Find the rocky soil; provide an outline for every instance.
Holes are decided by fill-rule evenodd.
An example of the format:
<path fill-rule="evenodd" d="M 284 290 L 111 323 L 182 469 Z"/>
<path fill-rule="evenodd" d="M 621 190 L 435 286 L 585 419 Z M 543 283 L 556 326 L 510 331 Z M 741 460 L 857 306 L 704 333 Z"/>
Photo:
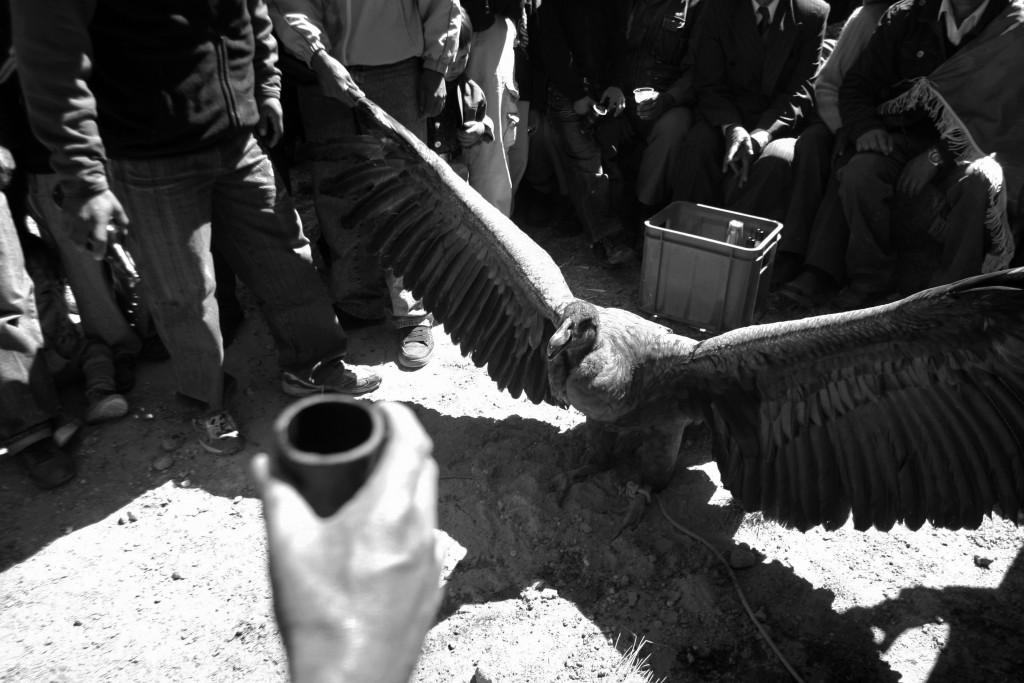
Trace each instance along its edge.
<path fill-rule="evenodd" d="M 634 473 L 629 464 L 576 486 L 561 507 L 549 487 L 553 477 L 586 457 L 579 413 L 512 399 L 460 354 L 438 327 L 436 358 L 424 369 L 410 373 L 396 367 L 397 339 L 388 325 L 353 331 L 351 360 L 378 366 L 385 382 L 371 399 L 409 402 L 433 438 L 440 469 L 440 525 L 447 536 L 446 601 L 425 643 L 415 681 L 784 681 L 791 677 L 749 618 L 734 587 L 733 574 L 754 615 L 796 673 L 805 681 L 1018 681 L 1024 668 L 1024 531 L 1004 519 L 989 520 L 977 531 L 857 532 L 852 529 L 798 533 L 745 513 L 720 486 L 705 430 L 688 431 L 675 482 L 654 500 L 637 528 L 612 536 L 630 504 L 626 484 Z M 168 362 L 141 366 L 129 418 L 85 432 L 79 450 L 80 476 L 56 492 L 36 492 L 11 461 L 0 466 L 0 681 L 282 681 L 287 669 L 271 612 L 260 506 L 247 472 L 250 456 L 269 443 L 269 423 L 288 401 L 280 391 L 270 335 L 248 296 L 248 316 L 238 340 L 228 353 L 228 367 L 241 379 L 236 415 L 250 439 L 248 450 L 232 458 L 209 457 L 192 442 L 183 410 L 172 400 L 173 372 Z M 604 270 L 576 236 L 552 228 L 531 227 L 530 232 L 554 256 L 577 294 L 600 304 L 635 308 L 640 269 Z M 677 523 L 703 538 L 716 552 L 677 528 Z"/>

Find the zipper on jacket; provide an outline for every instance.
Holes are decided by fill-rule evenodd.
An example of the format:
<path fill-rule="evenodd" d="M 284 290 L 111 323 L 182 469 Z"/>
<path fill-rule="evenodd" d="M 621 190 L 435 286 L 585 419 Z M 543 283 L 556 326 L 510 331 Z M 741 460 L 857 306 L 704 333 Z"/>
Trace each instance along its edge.
<path fill-rule="evenodd" d="M 216 54 L 218 75 L 232 127 L 236 129 L 240 127 L 240 123 L 234 96 L 230 84 L 228 72 L 226 47 L 221 35 L 215 35 L 213 40 Z"/>

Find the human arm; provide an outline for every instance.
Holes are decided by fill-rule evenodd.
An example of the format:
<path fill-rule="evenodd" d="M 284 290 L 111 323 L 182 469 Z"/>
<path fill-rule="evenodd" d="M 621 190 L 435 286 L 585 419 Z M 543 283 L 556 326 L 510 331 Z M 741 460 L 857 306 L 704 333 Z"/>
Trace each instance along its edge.
<path fill-rule="evenodd" d="M 563 22 L 562 3 L 556 0 L 548 0 L 539 6 L 536 16 L 539 33 L 539 50 L 544 71 L 550 84 L 573 102 L 578 102 L 586 98 L 593 102 L 585 87 L 583 76 L 574 64 Z"/>
<path fill-rule="evenodd" d="M 444 76 L 456 56 L 461 25 L 461 17 L 457 0 L 417 0 L 423 27 L 424 51 L 422 58 L 423 65 L 418 82 L 417 100 L 421 117 L 434 117 L 444 108 L 446 92 Z"/>
<path fill-rule="evenodd" d="M 87 83 L 92 69 L 92 46 L 88 28 L 95 10 L 96 0 L 55 0 L 45 3 L 28 0 L 11 0 L 12 31 L 23 93 L 34 133 L 51 152 L 50 164 L 59 176 L 64 199 L 65 226 L 72 241 L 81 248 L 88 248 L 98 260 L 106 253 L 107 228 L 112 222 L 127 227 L 128 219 L 120 203 L 109 189 L 105 169 L 106 155 L 98 130 L 96 101 Z"/>
<path fill-rule="evenodd" d="M 283 109 L 280 102 L 281 86 L 281 71 L 277 68 L 278 52 L 277 43 L 273 36 L 273 25 L 268 13 L 268 9 L 264 0 L 249 0 L 248 5 L 255 43 L 254 58 L 255 91 L 260 117 L 257 126 L 257 133 L 269 147 L 274 147 L 283 135 L 284 131 Z"/>
<path fill-rule="evenodd" d="M 463 76 L 456 90 L 460 99 L 459 103 L 462 109 L 462 119 L 465 123 L 457 133 L 457 138 L 461 146 L 468 148 L 480 143 L 491 143 L 494 139 L 493 121 L 487 114 L 487 101 L 482 89 L 473 81 Z"/>
<path fill-rule="evenodd" d="M 292 683 L 325 683 L 329 681 L 397 683 L 407 681 L 416 663 L 424 636 L 434 622 L 441 597 L 441 563 L 433 532 L 437 522 L 437 466 L 431 456 L 432 443 L 410 409 L 398 404 L 381 403 L 390 437 L 372 474 L 354 496 L 333 516 L 321 519 L 292 485 L 280 477 L 264 454 L 253 460 L 253 474 L 263 502 L 269 566 L 275 613 L 287 653 Z"/>
<path fill-rule="evenodd" d="M 702 23 L 702 32 L 699 39 L 699 57 L 695 60 L 693 72 L 694 90 L 700 112 L 712 127 L 723 130 L 728 126 L 741 124 L 742 117 L 732 98 L 728 80 L 727 68 L 730 61 L 723 40 L 728 36 L 731 19 L 727 10 L 728 3 L 718 2 L 711 2 L 704 12 L 705 17 Z"/>
<path fill-rule="evenodd" d="M 814 87 L 817 113 L 834 135 L 842 126 L 842 120 L 839 109 L 839 89 L 844 77 L 864 48 L 886 7 L 884 4 L 875 3 L 856 8 L 844 25 L 833 52 L 815 80 Z"/>
<path fill-rule="evenodd" d="M 885 125 L 877 107 L 886 100 L 898 78 L 895 67 L 899 52 L 899 45 L 906 30 L 906 13 L 895 14 L 889 10 L 882 18 L 861 52 L 843 77 L 839 90 L 839 114 L 850 139 L 860 146 L 859 139 L 868 132 L 885 130 Z"/>

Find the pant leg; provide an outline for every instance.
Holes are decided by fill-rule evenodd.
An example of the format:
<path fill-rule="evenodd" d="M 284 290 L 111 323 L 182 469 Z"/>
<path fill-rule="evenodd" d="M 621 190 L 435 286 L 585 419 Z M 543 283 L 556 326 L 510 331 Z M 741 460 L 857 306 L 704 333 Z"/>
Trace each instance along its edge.
<path fill-rule="evenodd" d="M 49 422 L 57 414 L 58 404 L 53 382 L 42 354 L 43 338 L 37 315 L 32 282 L 26 270 L 20 244 L 7 202 L 6 194 L 0 193 L 0 445 L 13 453 L 51 434 Z"/>
<path fill-rule="evenodd" d="M 303 232 L 298 215 L 283 185 L 275 175 L 269 159 L 252 135 L 245 135 L 220 146 L 222 170 L 215 181 L 212 197 L 212 241 L 240 278 L 254 293 L 277 345 L 279 366 L 286 370 L 303 370 L 322 360 L 344 356 L 347 338 L 338 323 L 322 283 L 313 265 L 310 244 Z"/>
<path fill-rule="evenodd" d="M 693 123 L 693 113 L 688 107 L 675 107 L 668 110 L 652 124 L 646 138 L 637 176 L 636 193 L 637 198 L 643 205 L 656 206 L 665 202 L 671 194 L 671 185 L 680 161 L 674 154 L 674 150 L 681 145 Z"/>
<path fill-rule="evenodd" d="M 672 184 L 672 201 L 685 201 L 722 207 L 722 162 L 725 152 L 723 135 L 702 119 L 693 125 L 688 133 L 670 153 L 677 161 Z"/>
<path fill-rule="evenodd" d="M 805 265 L 816 268 L 832 277 L 836 284 L 841 285 L 845 279 L 845 260 L 850 238 L 850 230 L 839 194 L 839 175 L 841 170 L 853 156 L 853 151 L 848 151 L 835 159 L 821 202 L 809 230 L 807 250 L 805 256 Z"/>
<path fill-rule="evenodd" d="M 531 105 L 529 101 L 518 100 L 517 105 L 519 112 L 519 121 L 515 141 L 509 149 L 508 157 L 509 161 L 509 169 L 512 185 L 512 197 L 514 198 L 525 175 L 530 161 L 531 136 L 527 129 Z"/>
<path fill-rule="evenodd" d="M 989 179 L 969 166 L 952 168 L 944 181 L 946 202 L 951 206 L 948 215 L 941 224 L 944 228 L 938 234 L 932 233 L 942 244 L 940 263 L 931 280 L 931 286 L 937 286 L 980 274 L 985 254 L 986 212 L 994 189 Z"/>
<path fill-rule="evenodd" d="M 621 221 L 611 213 L 610 200 L 611 189 L 608 175 L 603 167 L 602 148 L 593 133 L 581 128 L 581 118 L 573 111 L 573 103 L 562 94 L 552 89 L 549 100 L 549 115 L 568 168 L 567 179 L 569 187 L 569 194 L 577 213 L 591 242 L 622 232 L 623 228 Z"/>
<path fill-rule="evenodd" d="M 136 356 L 141 348 L 141 341 L 127 320 L 115 297 L 105 263 L 97 261 L 74 245 L 63 226 L 63 215 L 53 199 L 53 193 L 59 182 L 57 174 L 28 174 L 28 209 L 40 227 L 52 238 L 64 272 L 75 298 L 81 319 L 82 329 L 86 337 L 101 340 L 109 347 L 124 350 Z"/>
<path fill-rule="evenodd" d="M 137 160 L 110 160 L 109 171 L 113 186 L 129 217 L 129 246 L 136 257 L 155 324 L 174 364 L 179 393 L 198 402 L 204 411 L 215 412 L 224 409 L 223 343 L 219 326 L 219 311 L 215 295 L 215 278 L 210 250 L 213 188 L 219 171 L 219 147 L 196 153 L 168 158 Z"/>
<path fill-rule="evenodd" d="M 741 188 L 735 175 L 726 176 L 724 207 L 730 210 L 763 217 L 782 222 L 785 217 L 788 200 L 792 186 L 793 163 L 796 138 L 780 138 L 770 142 L 750 167 L 747 181 Z"/>
<path fill-rule="evenodd" d="M 506 216 L 510 215 L 513 185 L 509 160 L 509 149 L 515 142 L 520 114 L 517 107 L 518 95 L 514 80 L 514 58 L 513 45 L 516 33 L 512 19 L 497 16 L 495 22 L 484 31 L 474 33 L 466 73 L 467 77 L 476 82 L 486 95 L 487 111 L 494 124 L 494 139 L 491 143 L 478 145 L 463 151 L 470 173 L 470 185 Z"/>
<path fill-rule="evenodd" d="M 817 121 L 806 128 L 795 141 L 792 174 L 792 191 L 783 220 L 784 228 L 779 250 L 801 255 L 806 254 L 815 217 L 823 200 L 831 171 L 831 161 L 835 141 L 832 133 L 824 123 Z"/>
<path fill-rule="evenodd" d="M 856 153 L 840 172 L 839 195 L 850 231 L 850 237 L 846 258 L 846 272 L 851 285 L 863 290 L 880 291 L 890 288 L 894 279 L 897 259 L 893 244 L 890 216 L 891 200 L 894 193 L 894 186 L 902 169 L 911 158 L 926 148 L 929 143 L 892 131 L 893 151 L 888 156 L 872 152 Z"/>

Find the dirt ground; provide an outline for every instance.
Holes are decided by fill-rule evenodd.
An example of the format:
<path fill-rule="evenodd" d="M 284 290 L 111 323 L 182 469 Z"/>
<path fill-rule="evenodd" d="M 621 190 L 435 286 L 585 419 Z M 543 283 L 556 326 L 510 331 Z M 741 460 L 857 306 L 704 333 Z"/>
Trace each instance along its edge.
<path fill-rule="evenodd" d="M 580 414 L 508 397 L 466 359 L 437 327 L 437 357 L 416 373 L 398 369 L 396 333 L 386 325 L 352 332 L 351 360 L 377 366 L 385 381 L 371 399 L 408 402 L 432 436 L 440 469 L 440 525 L 447 537 L 446 599 L 437 624 L 427 638 L 414 680 L 426 682 L 513 681 L 783 681 L 791 677 L 747 617 L 725 566 L 703 545 L 675 529 L 668 516 L 704 538 L 729 561 L 752 610 L 795 671 L 806 681 L 1019 681 L 1024 673 L 1024 530 L 998 518 L 971 532 L 895 529 L 889 534 L 853 530 L 794 532 L 743 512 L 719 485 L 706 431 L 689 430 L 675 482 L 657 498 L 638 527 L 611 538 L 630 502 L 625 492 L 630 463 L 575 487 L 561 507 L 550 489 L 551 479 L 586 456 Z M 9 460 L 0 465 L 0 680 L 10 681 L 282 681 L 287 667 L 271 612 L 260 506 L 247 472 L 251 455 L 268 445 L 271 419 L 285 406 L 269 332 L 246 293 L 247 320 L 226 364 L 241 382 L 235 414 L 250 440 L 246 452 L 226 459 L 206 455 L 192 441 L 183 410 L 172 398 L 173 372 L 169 362 L 140 366 L 129 418 L 85 432 L 79 451 L 80 476 L 53 493 L 36 491 Z M 578 297 L 635 310 L 640 268 L 605 271 L 576 235 L 534 226 L 529 231 L 555 257 Z"/>

